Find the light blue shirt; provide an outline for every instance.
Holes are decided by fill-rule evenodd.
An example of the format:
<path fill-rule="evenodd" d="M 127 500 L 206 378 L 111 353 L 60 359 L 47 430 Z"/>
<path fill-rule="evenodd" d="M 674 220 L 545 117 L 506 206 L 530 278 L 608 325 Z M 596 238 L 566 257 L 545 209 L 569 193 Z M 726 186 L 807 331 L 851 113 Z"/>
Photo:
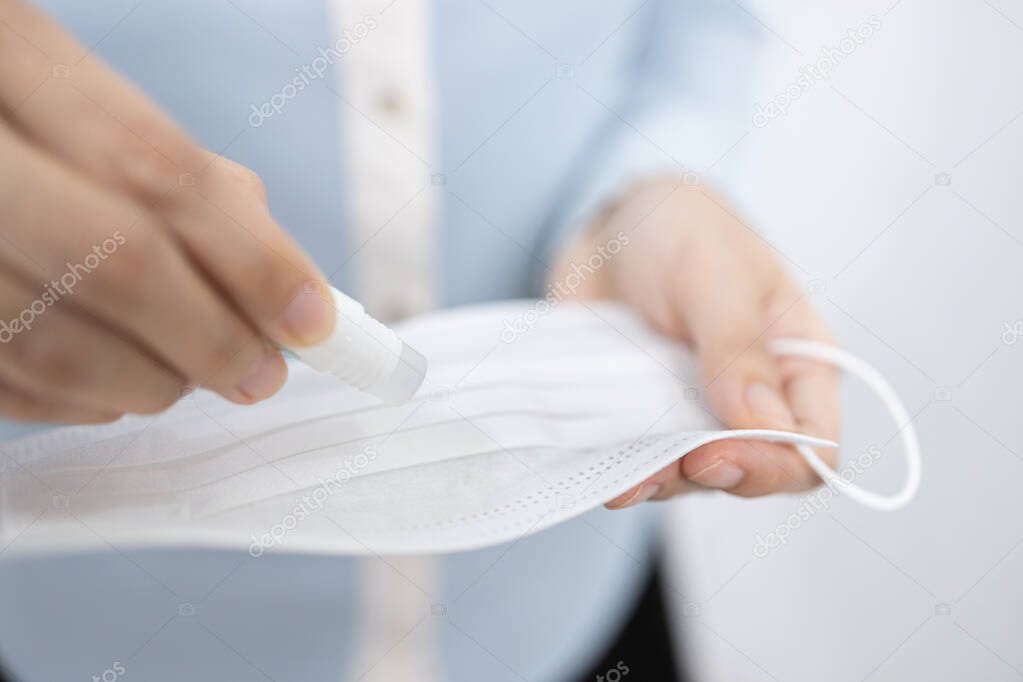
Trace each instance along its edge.
<path fill-rule="evenodd" d="M 658 173 L 707 172 L 717 185 L 727 184 L 728 168 L 742 156 L 734 147 L 750 129 L 746 79 L 754 60 L 755 22 L 737 4 L 723 0 L 628 1 L 444 0 L 432 5 L 432 46 L 439 107 L 437 172 L 447 177 L 440 213 L 439 288 L 444 305 L 539 294 L 556 246 L 632 181 Z M 359 596 L 356 579 L 360 560 L 268 555 L 257 560 L 226 552 L 111 552 L 94 555 L 0 563 L 0 655 L 28 680 L 88 680 L 121 661 L 130 680 L 352 680 Z M 342 147 L 342 104 L 324 83 L 338 90 L 340 74 L 333 71 L 289 102 L 286 111 L 254 129 L 247 122 L 253 104 L 265 101 L 323 46 L 334 43 L 323 3 L 310 0 L 168 0 L 44 1 L 42 5 L 176 117 L 203 145 L 255 169 L 267 183 L 272 211 L 342 289 L 354 291 L 348 260 L 355 246 L 346 237 L 346 176 Z M 619 512 L 600 511 L 508 546 L 444 557 L 442 601 L 448 609 L 438 630 L 442 680 L 570 680 L 590 666 L 624 624 L 652 563 L 654 506 Z M 179 616 L 181 603 L 195 604 L 196 616 Z M 25 429 L 6 424 L 7 437 Z M 402 0 L 386 10 L 400 13 Z"/>

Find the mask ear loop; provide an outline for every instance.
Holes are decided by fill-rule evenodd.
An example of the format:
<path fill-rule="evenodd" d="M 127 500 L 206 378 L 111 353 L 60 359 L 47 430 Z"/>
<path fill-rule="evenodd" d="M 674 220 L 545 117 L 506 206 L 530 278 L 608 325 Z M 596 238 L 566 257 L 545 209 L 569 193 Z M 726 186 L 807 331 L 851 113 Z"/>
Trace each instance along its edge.
<path fill-rule="evenodd" d="M 803 339 L 783 338 L 769 343 L 769 350 L 777 355 L 802 357 L 826 362 L 861 380 L 881 399 L 897 425 L 906 460 L 906 482 L 900 491 L 892 495 L 881 495 L 866 490 L 843 478 L 823 461 L 813 450 L 805 445 L 794 445 L 798 452 L 822 479 L 854 500 L 870 508 L 883 511 L 900 509 L 911 501 L 919 488 L 921 476 L 921 456 L 916 432 L 909 414 L 893 389 L 877 370 L 858 358 L 840 349 L 821 343 Z"/>

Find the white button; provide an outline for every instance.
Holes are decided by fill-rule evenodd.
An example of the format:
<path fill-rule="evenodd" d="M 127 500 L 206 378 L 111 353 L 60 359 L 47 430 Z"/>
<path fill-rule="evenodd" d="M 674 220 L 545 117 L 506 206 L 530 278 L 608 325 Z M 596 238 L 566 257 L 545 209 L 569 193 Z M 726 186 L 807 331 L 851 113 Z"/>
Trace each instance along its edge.
<path fill-rule="evenodd" d="M 394 90 L 384 90 L 377 95 L 375 101 L 375 106 L 378 111 L 393 116 L 402 114 L 406 108 L 404 99 L 398 91 Z"/>

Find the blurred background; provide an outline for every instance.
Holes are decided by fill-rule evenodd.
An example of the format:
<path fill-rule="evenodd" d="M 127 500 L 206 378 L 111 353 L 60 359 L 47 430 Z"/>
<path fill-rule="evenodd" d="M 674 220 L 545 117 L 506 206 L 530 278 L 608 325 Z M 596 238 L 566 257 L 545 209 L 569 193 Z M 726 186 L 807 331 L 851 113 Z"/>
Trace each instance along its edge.
<path fill-rule="evenodd" d="M 740 199 L 752 221 L 809 288 L 842 344 L 874 364 L 895 384 L 914 417 L 924 452 L 924 480 L 918 500 L 897 514 L 879 514 L 838 498 L 830 507 L 790 521 L 803 499 L 776 498 L 740 503 L 720 497 L 689 498 L 674 505 L 670 538 L 680 644 L 695 664 L 697 680 L 810 680 L 825 674 L 829 680 L 1017 680 L 1023 677 L 1023 495 L 1023 428 L 1019 425 L 1023 372 L 1023 268 L 1023 202 L 1023 6 L 998 0 L 816 3 L 779 0 L 745 5 L 756 18 L 772 58 L 762 73 L 757 102 L 765 104 L 799 78 L 800 70 L 875 14 L 881 27 L 789 106 L 787 112 L 750 131 Z M 888 491 L 902 473 L 896 428 L 860 385 L 846 385 L 845 455 L 850 458 L 876 445 L 885 455 L 857 480 Z M 757 558 L 756 534 L 765 538 L 780 526 L 793 527 L 788 542 Z"/>

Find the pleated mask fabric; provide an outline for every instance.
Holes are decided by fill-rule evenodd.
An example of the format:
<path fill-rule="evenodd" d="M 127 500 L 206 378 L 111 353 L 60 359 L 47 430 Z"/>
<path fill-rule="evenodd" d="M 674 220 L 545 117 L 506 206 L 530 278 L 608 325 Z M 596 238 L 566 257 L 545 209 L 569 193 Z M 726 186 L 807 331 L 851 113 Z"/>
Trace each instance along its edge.
<path fill-rule="evenodd" d="M 575 517 L 612 499 L 702 444 L 726 438 L 753 438 L 798 444 L 804 457 L 815 456 L 809 447 L 835 447 L 834 443 L 808 435 L 769 431 L 724 431 L 702 399 L 698 367 L 685 347 L 654 332 L 628 309 L 609 303 L 550 307 L 521 301 L 470 307 L 423 316 L 397 327 L 402 337 L 431 361 L 421 391 L 406 405 L 390 407 L 299 364 L 291 364 L 288 384 L 276 397 L 254 406 L 240 407 L 202 390 L 191 394 L 162 415 L 127 417 L 111 425 L 63 428 L 3 445 L 0 463 L 0 544 L 7 554 L 155 547 L 213 547 L 246 550 L 254 556 L 273 551 L 331 554 L 412 554 L 460 551 L 514 540 Z M 909 486 L 914 493 L 920 473 L 911 466 Z"/>

